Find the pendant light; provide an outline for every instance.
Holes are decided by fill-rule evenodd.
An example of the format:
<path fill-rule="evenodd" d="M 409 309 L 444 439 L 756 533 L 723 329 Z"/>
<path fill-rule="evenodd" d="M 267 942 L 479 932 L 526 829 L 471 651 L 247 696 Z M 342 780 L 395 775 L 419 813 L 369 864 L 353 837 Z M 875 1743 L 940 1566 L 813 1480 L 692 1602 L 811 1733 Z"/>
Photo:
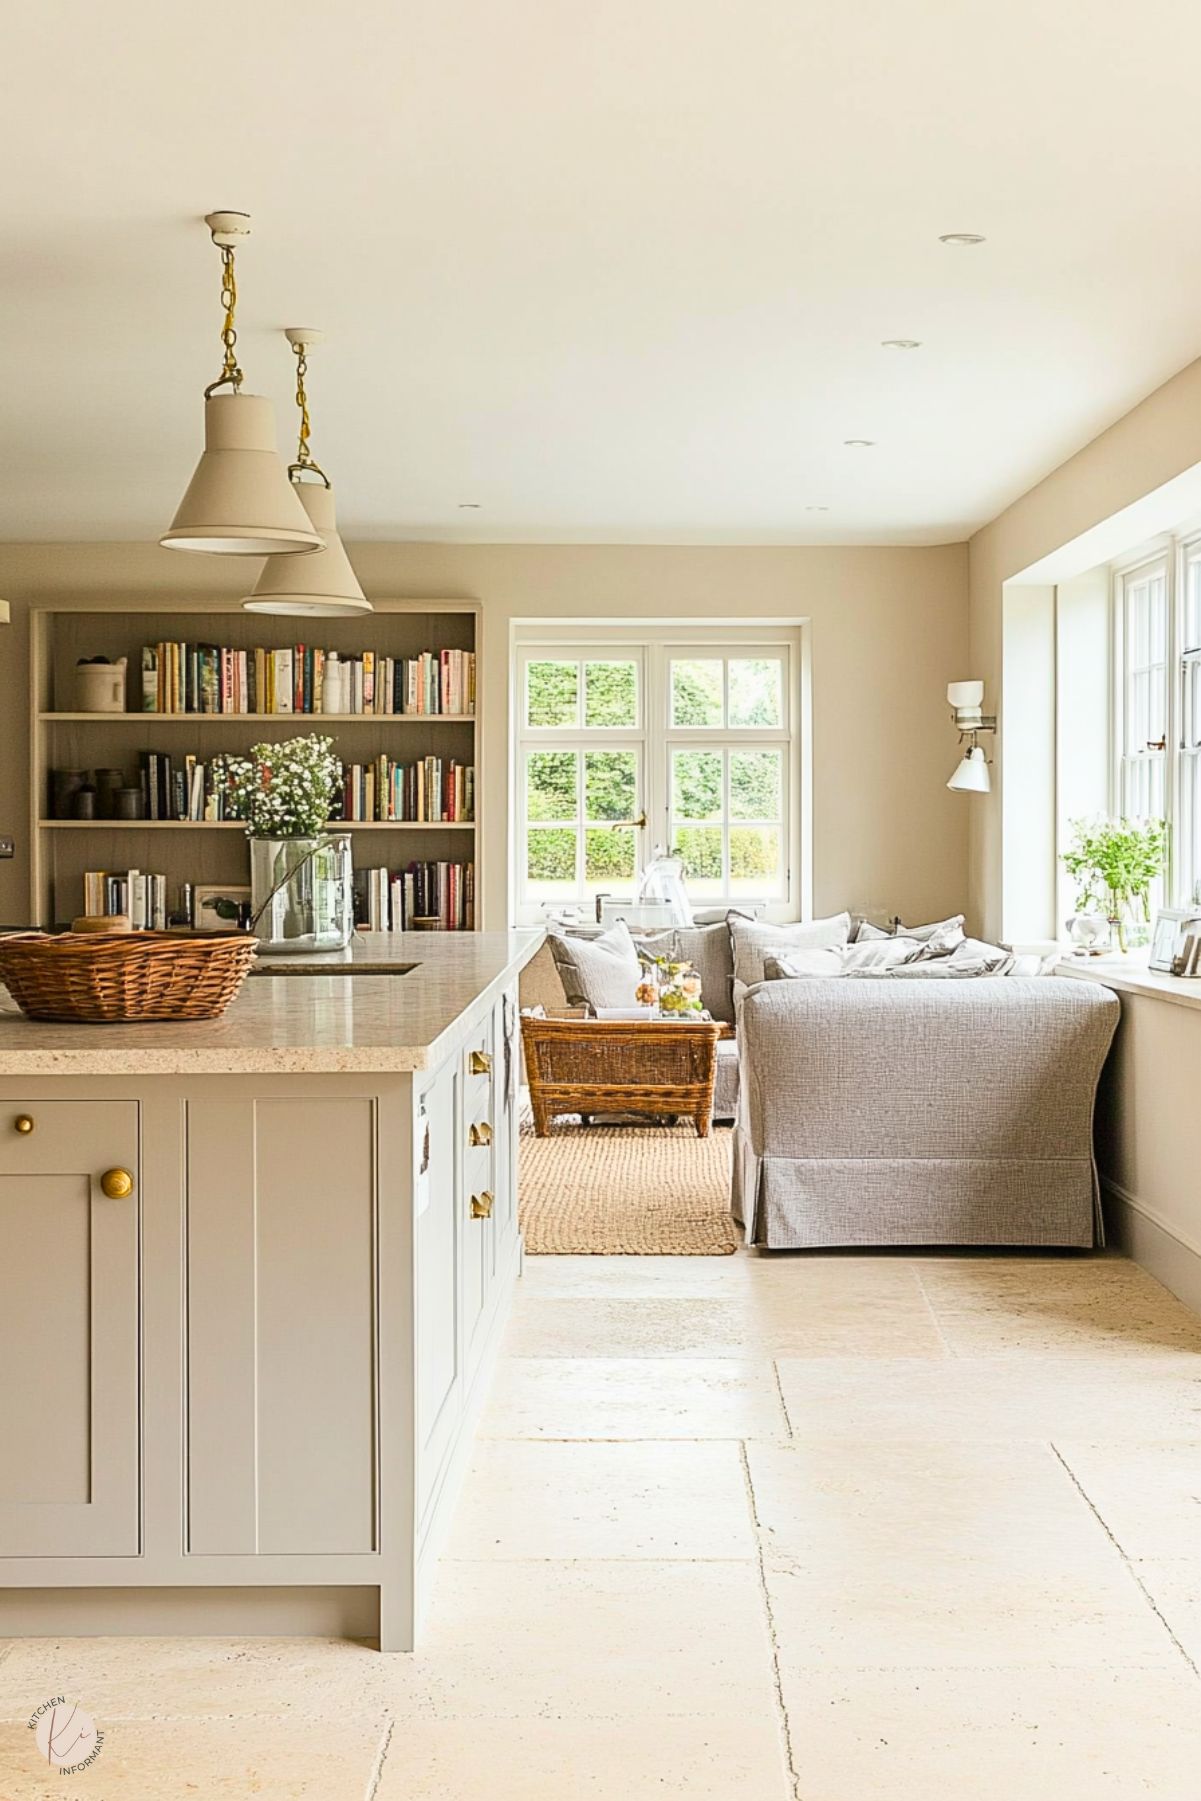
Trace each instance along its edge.
<path fill-rule="evenodd" d="M 249 215 L 232 212 L 207 214 L 206 223 L 221 253 L 224 360 L 220 376 L 205 389 L 205 449 L 169 530 L 159 540 L 165 547 L 223 555 L 272 556 L 281 553 L 318 553 L 324 541 L 289 484 L 277 450 L 271 401 L 242 393 L 243 374 L 237 362 L 235 318 L 237 296 L 234 249 L 249 233 Z"/>
<path fill-rule="evenodd" d="M 321 341 L 323 334 L 311 328 L 287 328 L 285 333 L 296 357 L 296 401 L 300 416 L 296 461 L 289 467 L 288 476 L 314 528 L 321 533 L 325 548 L 314 556 L 298 560 L 269 559 L 252 594 L 242 601 L 245 611 L 298 616 L 354 616 L 374 611 L 362 590 L 336 528 L 335 500 L 328 477 L 312 457 L 310 446 L 311 425 L 305 382 L 308 349 Z"/>

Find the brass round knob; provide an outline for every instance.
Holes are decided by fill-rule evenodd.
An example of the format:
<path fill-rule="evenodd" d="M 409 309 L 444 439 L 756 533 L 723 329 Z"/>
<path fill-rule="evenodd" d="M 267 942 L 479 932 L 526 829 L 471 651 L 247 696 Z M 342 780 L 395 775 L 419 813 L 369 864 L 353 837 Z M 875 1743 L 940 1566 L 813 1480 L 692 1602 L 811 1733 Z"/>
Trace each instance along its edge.
<path fill-rule="evenodd" d="M 104 1172 L 100 1179 L 101 1190 L 107 1198 L 116 1200 L 128 1197 L 133 1192 L 134 1180 L 131 1172 L 120 1168 L 113 1168 Z"/>
<path fill-rule="evenodd" d="M 20 1134 L 27 1135 L 33 1132 L 35 1123 L 32 1117 L 28 1115 L 22 1114 L 17 1116 L 14 1121 L 15 1130 Z"/>

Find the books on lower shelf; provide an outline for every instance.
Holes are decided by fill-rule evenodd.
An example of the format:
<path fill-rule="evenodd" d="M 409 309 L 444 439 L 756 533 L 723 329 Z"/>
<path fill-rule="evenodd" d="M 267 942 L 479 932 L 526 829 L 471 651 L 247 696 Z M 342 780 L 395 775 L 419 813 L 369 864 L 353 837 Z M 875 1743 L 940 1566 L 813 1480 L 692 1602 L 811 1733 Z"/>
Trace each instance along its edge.
<path fill-rule="evenodd" d="M 167 877 L 162 874 L 130 869 L 122 872 L 102 871 L 85 871 L 83 875 L 83 910 L 86 915 L 128 916 L 134 930 L 142 929 L 165 930 L 167 925 Z"/>
<path fill-rule="evenodd" d="M 475 919 L 475 864 L 421 860 L 410 864 L 406 870 L 394 872 L 383 866 L 354 871 L 356 927 L 366 931 L 410 930 L 423 925 L 449 931 L 472 931 Z"/>
<path fill-rule="evenodd" d="M 475 767 L 432 755 L 412 763 L 401 763 L 382 755 L 369 764 L 342 764 L 343 788 L 341 818 L 350 822 L 473 822 L 475 809 Z"/>
<path fill-rule="evenodd" d="M 281 649 L 247 649 L 179 641 L 163 641 L 141 648 L 142 712 L 165 714 L 248 714 L 266 716 L 341 714 L 384 716 L 474 715 L 476 688 L 475 652 L 457 649 L 424 651 L 412 658 L 384 656 L 370 650 L 348 659 L 318 646 L 295 645 Z"/>

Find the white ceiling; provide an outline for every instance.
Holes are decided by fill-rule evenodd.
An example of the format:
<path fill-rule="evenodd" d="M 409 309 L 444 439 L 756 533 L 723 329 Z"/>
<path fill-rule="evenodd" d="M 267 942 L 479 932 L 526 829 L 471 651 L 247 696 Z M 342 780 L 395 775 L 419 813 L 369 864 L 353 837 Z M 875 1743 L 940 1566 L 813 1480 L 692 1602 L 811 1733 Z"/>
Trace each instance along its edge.
<path fill-rule="evenodd" d="M 0 419 L 0 536 L 15 539 L 149 538 L 169 520 L 200 446 L 200 388 L 218 372 L 218 260 L 198 215 L 217 206 L 251 211 L 254 235 L 239 260 L 241 352 L 249 389 L 274 395 L 285 448 L 293 431 L 288 348 L 276 328 L 307 322 L 331 334 L 311 362 L 315 451 L 336 478 L 343 531 L 352 537 L 721 542 L 932 542 L 965 536 L 1201 351 L 1201 158 L 1196 149 L 1201 10 L 1189 0 L 659 0 L 116 0 L 45 0 L 7 10 L 0 117 L 4 388 Z M 986 233 L 984 246 L 956 251 L 937 240 L 954 229 Z M 895 335 L 924 341 L 913 353 L 881 349 Z"/>

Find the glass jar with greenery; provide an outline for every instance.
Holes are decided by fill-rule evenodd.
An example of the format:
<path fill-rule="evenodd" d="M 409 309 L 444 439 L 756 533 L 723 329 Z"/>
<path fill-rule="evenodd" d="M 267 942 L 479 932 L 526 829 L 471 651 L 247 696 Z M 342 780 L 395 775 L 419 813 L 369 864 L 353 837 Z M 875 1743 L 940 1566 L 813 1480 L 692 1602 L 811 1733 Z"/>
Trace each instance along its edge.
<path fill-rule="evenodd" d="M 1164 819 L 1139 821 L 1104 819 L 1078 819 L 1071 822 L 1072 840 L 1060 860 L 1078 885 L 1077 905 L 1082 914 L 1092 909 L 1103 911 L 1116 935 L 1119 948 L 1125 954 L 1132 942 L 1145 943 L 1149 935 L 1151 888 L 1167 864 L 1167 828 Z"/>
<path fill-rule="evenodd" d="M 353 894 L 349 836 L 328 831 L 330 815 L 341 785 L 341 765 L 333 754 L 331 738 L 312 735 L 252 746 L 248 758 L 224 757 L 218 777 L 231 814 L 246 821 L 251 856 L 252 926 L 263 950 L 276 953 L 341 949 L 348 943 L 353 931 Z"/>

